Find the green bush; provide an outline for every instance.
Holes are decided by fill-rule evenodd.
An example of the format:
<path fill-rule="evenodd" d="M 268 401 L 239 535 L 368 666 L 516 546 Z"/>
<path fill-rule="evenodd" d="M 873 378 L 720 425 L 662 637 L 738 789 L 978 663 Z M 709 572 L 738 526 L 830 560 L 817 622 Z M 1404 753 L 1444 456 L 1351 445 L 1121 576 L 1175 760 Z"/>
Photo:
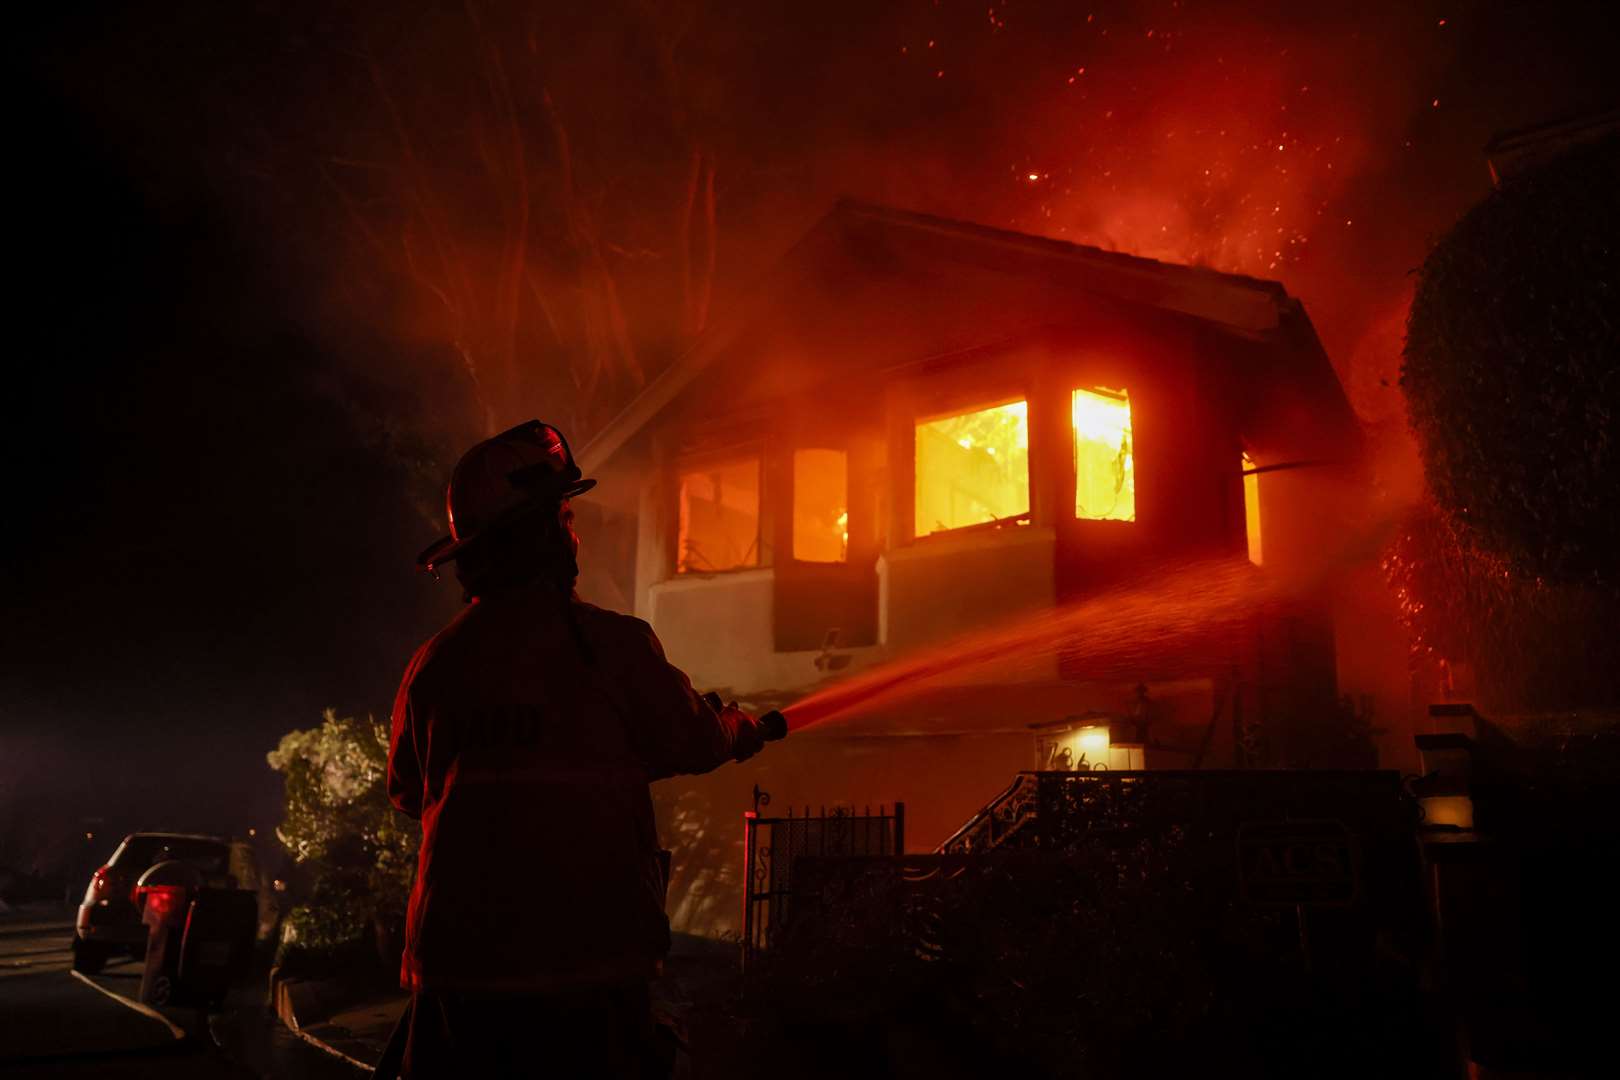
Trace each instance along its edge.
<path fill-rule="evenodd" d="M 1502 560 L 1518 578 L 1614 586 L 1620 573 L 1620 435 L 1620 195 L 1620 139 L 1611 138 L 1567 153 L 1507 183 L 1464 216 L 1437 244 L 1421 268 L 1409 320 L 1401 380 L 1429 485 L 1438 505 L 1483 553 Z"/>
<path fill-rule="evenodd" d="M 319 727 L 287 733 L 267 758 L 271 767 L 284 774 L 285 816 L 276 835 L 299 865 L 307 894 L 288 914 L 282 932 L 281 955 L 332 956 L 343 954 L 364 942 L 374 926 L 393 927 L 402 922 L 414 874 L 419 832 L 415 822 L 397 813 L 388 800 L 386 784 L 389 732 L 386 725 L 369 716 L 340 718 L 328 708 Z"/>

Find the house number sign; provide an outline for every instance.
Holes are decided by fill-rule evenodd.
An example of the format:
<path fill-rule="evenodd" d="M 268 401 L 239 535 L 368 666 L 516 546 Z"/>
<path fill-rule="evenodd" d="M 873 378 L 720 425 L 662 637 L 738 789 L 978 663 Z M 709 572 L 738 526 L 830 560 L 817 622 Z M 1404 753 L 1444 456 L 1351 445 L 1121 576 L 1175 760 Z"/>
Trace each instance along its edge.
<path fill-rule="evenodd" d="M 1252 822 L 1238 826 L 1237 851 L 1241 892 L 1245 901 L 1262 906 L 1344 906 L 1354 903 L 1359 894 L 1359 865 L 1355 843 L 1349 829 L 1338 820 L 1298 820 L 1277 822 Z"/>

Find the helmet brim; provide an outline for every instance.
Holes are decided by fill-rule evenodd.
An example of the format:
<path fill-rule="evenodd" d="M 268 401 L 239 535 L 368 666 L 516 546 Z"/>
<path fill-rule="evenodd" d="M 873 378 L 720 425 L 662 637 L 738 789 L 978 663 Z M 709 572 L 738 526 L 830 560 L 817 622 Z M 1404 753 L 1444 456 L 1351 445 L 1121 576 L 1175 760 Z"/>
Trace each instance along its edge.
<path fill-rule="evenodd" d="M 438 566 L 452 561 L 482 537 L 524 511 L 541 504 L 544 500 L 537 498 L 524 506 L 509 512 L 481 530 L 459 538 L 448 534 L 423 550 L 416 558 L 416 566 L 419 571 L 430 573 Z M 583 494 L 596 486 L 597 481 L 593 479 L 581 479 L 563 489 L 556 497 L 558 502 Z"/>

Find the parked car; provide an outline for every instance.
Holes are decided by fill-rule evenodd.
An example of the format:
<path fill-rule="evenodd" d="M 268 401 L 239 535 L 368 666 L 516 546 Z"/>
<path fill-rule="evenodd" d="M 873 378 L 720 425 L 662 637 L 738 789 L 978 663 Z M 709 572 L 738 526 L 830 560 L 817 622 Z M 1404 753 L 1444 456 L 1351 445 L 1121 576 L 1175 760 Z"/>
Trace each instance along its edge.
<path fill-rule="evenodd" d="M 217 836 L 153 832 L 126 835 L 107 862 L 93 874 L 77 914 L 73 968 L 84 973 L 97 973 L 111 957 L 122 952 L 139 958 L 144 955 L 147 933 L 136 899 L 135 885 L 142 874 L 157 863 L 176 860 L 195 866 L 208 886 L 260 890 L 257 862 L 250 844 Z"/>

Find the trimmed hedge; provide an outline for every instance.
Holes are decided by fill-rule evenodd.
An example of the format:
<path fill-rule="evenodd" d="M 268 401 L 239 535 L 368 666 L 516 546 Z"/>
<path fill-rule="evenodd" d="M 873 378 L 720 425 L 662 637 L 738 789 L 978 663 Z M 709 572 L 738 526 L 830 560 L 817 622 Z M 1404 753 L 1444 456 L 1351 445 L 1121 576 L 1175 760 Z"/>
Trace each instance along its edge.
<path fill-rule="evenodd" d="M 1615 425 L 1620 412 L 1620 139 L 1612 138 L 1567 153 L 1505 184 L 1463 217 L 1435 247 L 1422 266 L 1408 323 L 1401 382 L 1431 490 L 1437 502 L 1482 548 L 1528 579 L 1613 586 L 1620 578 L 1620 452 Z"/>

